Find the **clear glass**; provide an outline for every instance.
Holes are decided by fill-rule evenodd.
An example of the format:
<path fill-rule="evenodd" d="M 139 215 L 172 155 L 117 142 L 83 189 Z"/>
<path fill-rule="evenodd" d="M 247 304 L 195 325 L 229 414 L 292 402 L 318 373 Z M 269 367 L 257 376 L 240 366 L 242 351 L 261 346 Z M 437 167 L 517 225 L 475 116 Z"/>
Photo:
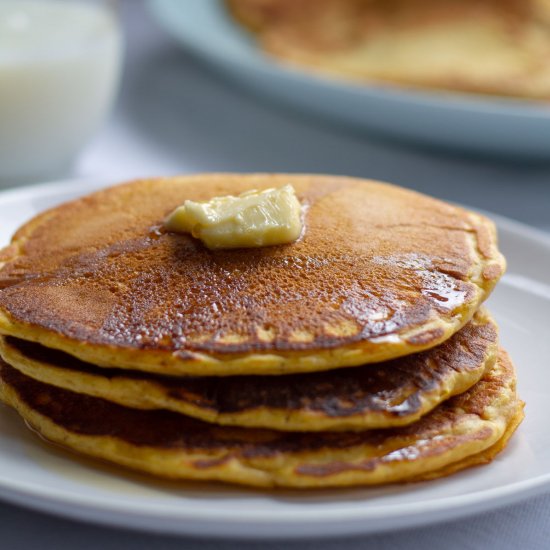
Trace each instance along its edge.
<path fill-rule="evenodd" d="M 66 174 L 81 148 L 93 135 L 107 116 L 118 88 L 122 55 L 122 39 L 115 4 L 106 0 L 0 0 L 0 186 L 12 185 L 16 183 L 51 179 Z"/>

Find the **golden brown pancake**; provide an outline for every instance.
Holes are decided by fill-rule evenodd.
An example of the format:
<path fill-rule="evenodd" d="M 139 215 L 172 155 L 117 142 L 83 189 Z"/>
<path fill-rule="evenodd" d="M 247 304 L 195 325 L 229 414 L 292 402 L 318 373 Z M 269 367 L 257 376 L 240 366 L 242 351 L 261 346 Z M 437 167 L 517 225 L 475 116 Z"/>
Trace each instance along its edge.
<path fill-rule="evenodd" d="M 107 189 L 48 211 L 23 226 L 0 256 L 0 332 L 62 350 L 95 365 L 172 374 L 214 375 L 267 374 L 316 371 L 386 360 L 435 347 L 462 327 L 490 292 L 504 271 L 504 259 L 497 250 L 494 224 L 482 216 L 399 187 L 366 180 L 331 176 L 214 174 L 165 179 L 143 180 Z M 292 183 L 306 211 L 304 236 L 293 244 L 261 248 L 211 251 L 189 235 L 170 233 L 163 229 L 164 217 L 187 199 L 203 200 L 256 188 L 276 187 Z"/>
<path fill-rule="evenodd" d="M 261 49 L 276 59 L 296 67 L 330 76 L 365 82 L 395 83 L 409 87 L 429 88 L 544 99 L 550 99 L 550 2 L 545 0 L 252 0 L 228 0 L 229 9 L 239 22 L 256 32 Z"/>
<path fill-rule="evenodd" d="M 0 351 L 5 361 L 25 375 L 47 384 L 104 399 L 132 408 L 147 409 L 167 409 L 217 424 L 269 428 L 290 431 L 361 430 L 410 424 L 450 397 L 468 390 L 496 360 L 498 349 L 497 327 L 485 311 L 477 312 L 472 321 L 440 346 L 420 353 L 377 364 L 315 373 L 284 375 L 276 377 L 249 376 L 229 377 L 165 377 L 144 373 L 102 368 L 83 362 L 63 352 L 11 337 L 0 338 Z"/>
<path fill-rule="evenodd" d="M 253 429 L 220 427 L 168 411 L 144 411 L 123 407 L 104 400 L 79 394 L 44 384 L 27 377 L 4 363 L 0 369 L 2 398 L 45 438 L 81 453 L 160 476 L 177 479 L 217 480 L 258 486 L 317 487 L 370 485 L 437 477 L 477 463 L 486 462 L 505 446 L 509 437 L 522 418 L 522 404 L 516 396 L 514 368 L 504 351 L 496 363 L 472 389 L 447 401 L 417 422 L 407 427 L 359 432 L 292 433 Z"/>

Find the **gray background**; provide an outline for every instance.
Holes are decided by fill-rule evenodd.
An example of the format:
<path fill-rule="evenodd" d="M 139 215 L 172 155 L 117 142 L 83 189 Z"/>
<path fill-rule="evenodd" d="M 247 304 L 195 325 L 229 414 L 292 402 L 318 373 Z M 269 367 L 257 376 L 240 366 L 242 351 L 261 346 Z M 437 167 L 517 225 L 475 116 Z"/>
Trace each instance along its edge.
<path fill-rule="evenodd" d="M 431 152 L 375 140 L 366 136 L 351 135 L 344 130 L 279 108 L 227 83 L 182 51 L 166 36 L 149 16 L 142 2 L 126 0 L 121 6 L 127 41 L 127 56 L 121 93 L 111 120 L 84 152 L 75 167 L 73 176 L 116 179 L 204 171 L 290 171 L 337 173 L 387 180 L 443 198 L 495 212 L 550 231 L 550 143 L 548 162 L 525 164 L 504 159 L 492 160 Z M 0 503 L 0 549 L 64 548 L 93 549 L 167 548 L 204 549 L 315 549 L 319 550 L 385 548 L 413 550 L 444 547 L 448 550 L 481 548 L 516 549 L 550 548 L 550 495 L 531 499 L 517 505 L 464 520 L 423 528 L 360 538 L 293 542 L 240 542 L 195 540 L 144 534 L 93 526 L 47 516 Z"/>

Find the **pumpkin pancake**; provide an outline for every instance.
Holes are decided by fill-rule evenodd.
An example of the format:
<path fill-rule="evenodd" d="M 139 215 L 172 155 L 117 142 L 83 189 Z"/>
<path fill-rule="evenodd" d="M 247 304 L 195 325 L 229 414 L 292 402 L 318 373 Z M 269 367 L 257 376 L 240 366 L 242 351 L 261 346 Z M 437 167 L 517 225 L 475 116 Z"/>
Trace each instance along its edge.
<path fill-rule="evenodd" d="M 275 377 L 250 376 L 228 377 L 163 377 L 145 373 L 95 367 L 63 352 L 11 337 L 0 338 L 0 351 L 5 361 L 24 374 L 36 380 L 72 391 L 105 399 L 131 408 L 148 409 L 167 409 L 216 424 L 268 428 L 291 431 L 360 430 L 405 425 L 417 420 L 444 400 L 469 389 L 496 360 L 498 345 L 497 327 L 484 311 L 479 311 L 464 328 L 436 348 L 383 363 L 316 373 L 283 375 Z"/>
<path fill-rule="evenodd" d="M 550 69 L 547 61 L 550 54 L 550 2 L 544 0 L 359 0 L 228 0 L 229 9 L 238 21 L 256 33 L 260 47 L 272 57 L 289 65 L 329 76 L 367 83 L 377 82 L 398 84 L 409 87 L 440 89 L 550 100 Z"/>
<path fill-rule="evenodd" d="M 514 367 L 503 351 L 494 365 L 472 389 L 445 402 L 417 422 L 406 427 L 358 432 L 291 433 L 257 429 L 220 427 L 168 411 L 146 411 L 128 408 L 97 398 L 75 393 L 33 380 L 4 363 L 0 368 L 2 399 L 19 412 L 29 425 L 47 439 L 81 453 L 160 476 L 177 479 L 217 480 L 258 486 L 319 487 L 380 484 L 437 477 L 477 463 L 486 462 L 505 445 L 511 433 L 521 420 L 523 404 L 516 397 Z"/>
<path fill-rule="evenodd" d="M 218 174 L 138 181 L 100 191 L 45 212 L 23 226 L 0 256 L 0 332 L 62 350 L 95 365 L 170 374 L 219 375 L 310 372 L 387 360 L 437 346 L 467 323 L 501 277 L 506 263 L 497 249 L 494 224 L 482 216 L 411 191 L 383 183 L 344 177 L 308 175 L 241 175 Z M 191 236 L 165 231 L 162 220 L 187 199 L 200 200 L 291 183 L 304 207 L 305 231 L 300 239 L 292 244 L 250 249 L 209 250 Z"/>

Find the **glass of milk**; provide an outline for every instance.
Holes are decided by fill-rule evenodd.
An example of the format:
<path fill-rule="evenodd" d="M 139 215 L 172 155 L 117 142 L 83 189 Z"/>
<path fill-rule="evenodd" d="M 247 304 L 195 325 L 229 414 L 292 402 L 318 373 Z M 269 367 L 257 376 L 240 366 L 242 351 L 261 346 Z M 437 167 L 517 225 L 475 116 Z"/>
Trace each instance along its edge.
<path fill-rule="evenodd" d="M 67 173 L 78 152 L 97 129 L 106 116 L 113 101 L 119 81 L 122 52 L 122 39 L 113 3 L 108 1 L 76 0 L 0 0 L 0 185 L 9 185 L 25 181 L 47 180 Z"/>

